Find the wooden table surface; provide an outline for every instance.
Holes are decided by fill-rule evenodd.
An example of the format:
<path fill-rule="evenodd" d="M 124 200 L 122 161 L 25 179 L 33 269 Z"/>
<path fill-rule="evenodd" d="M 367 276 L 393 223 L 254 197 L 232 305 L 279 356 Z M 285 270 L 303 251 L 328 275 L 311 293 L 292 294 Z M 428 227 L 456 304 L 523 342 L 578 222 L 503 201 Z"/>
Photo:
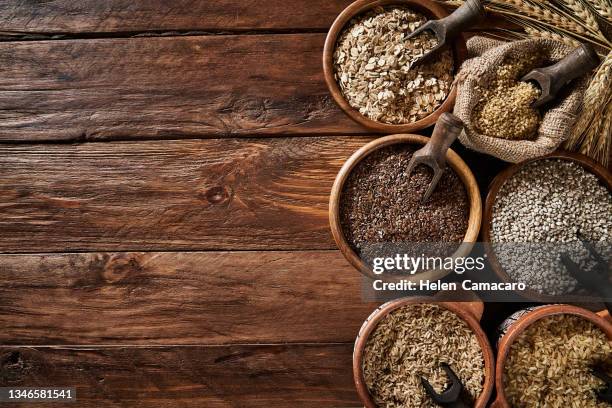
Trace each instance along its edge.
<path fill-rule="evenodd" d="M 351 376 L 351 353 L 356 332 L 375 305 L 362 302 L 359 276 L 336 249 L 328 227 L 327 202 L 333 180 L 342 163 L 357 149 L 375 137 L 346 117 L 332 102 L 323 80 L 321 58 L 326 29 L 350 0 L 229 0 L 201 1 L 121 0 L 43 1 L 4 0 L 0 5 L 0 361 L 0 386 L 77 386 L 78 407 L 359 407 Z M 495 174 L 496 161 L 464 152 L 489 171 L 479 177 L 484 187 Z"/>

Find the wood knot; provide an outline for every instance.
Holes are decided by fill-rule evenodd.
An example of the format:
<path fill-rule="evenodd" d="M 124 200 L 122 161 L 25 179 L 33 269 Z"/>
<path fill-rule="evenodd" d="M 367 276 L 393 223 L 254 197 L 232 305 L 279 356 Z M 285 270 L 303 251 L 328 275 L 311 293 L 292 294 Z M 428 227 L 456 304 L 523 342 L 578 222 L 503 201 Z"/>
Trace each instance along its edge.
<path fill-rule="evenodd" d="M 16 351 L 12 351 L 5 355 L 0 359 L 0 365 L 3 369 L 8 368 L 23 368 L 23 360 L 20 352 Z"/>
<path fill-rule="evenodd" d="M 12 383 L 12 384 L 20 382 L 24 377 L 29 368 L 20 352 L 16 351 L 11 351 L 4 355 L 0 356 L 0 383 Z"/>
<path fill-rule="evenodd" d="M 215 186 L 210 188 L 203 193 L 205 200 L 214 205 L 217 205 L 225 203 L 229 200 L 231 195 L 229 189 L 224 186 Z"/>
<path fill-rule="evenodd" d="M 115 255 L 108 260 L 103 271 L 103 277 L 106 282 L 111 283 L 116 283 L 122 281 L 131 274 L 135 274 L 141 270 L 141 265 L 133 256 L 121 254 L 122 255 Z"/>
<path fill-rule="evenodd" d="M 270 122 L 268 117 L 273 108 L 272 103 L 269 99 L 253 98 L 242 98 L 231 102 L 231 115 L 234 121 L 238 123 L 261 124 L 266 124 Z"/>

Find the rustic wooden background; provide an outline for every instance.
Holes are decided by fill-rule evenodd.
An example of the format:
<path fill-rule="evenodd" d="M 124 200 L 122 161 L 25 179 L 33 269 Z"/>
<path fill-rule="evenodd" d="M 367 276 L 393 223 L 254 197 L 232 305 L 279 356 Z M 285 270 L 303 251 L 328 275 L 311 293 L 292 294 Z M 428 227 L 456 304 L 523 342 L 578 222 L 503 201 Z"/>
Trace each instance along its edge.
<path fill-rule="evenodd" d="M 351 0 L 226 0 L 204 1 L 121 0 L 43 1 L 4 0 L 0 5 L 0 345 L 0 386 L 77 386 L 78 407 L 359 407 L 351 377 L 351 351 L 356 332 L 375 305 L 361 302 L 360 278 L 335 248 L 327 225 L 327 202 L 332 182 L 341 165 L 356 149 L 375 137 L 343 115 L 327 94 L 320 63 L 325 34 L 333 19 Z M 501 166 L 497 161 L 465 152 L 467 159 L 484 169 L 479 176 L 483 188 Z"/>

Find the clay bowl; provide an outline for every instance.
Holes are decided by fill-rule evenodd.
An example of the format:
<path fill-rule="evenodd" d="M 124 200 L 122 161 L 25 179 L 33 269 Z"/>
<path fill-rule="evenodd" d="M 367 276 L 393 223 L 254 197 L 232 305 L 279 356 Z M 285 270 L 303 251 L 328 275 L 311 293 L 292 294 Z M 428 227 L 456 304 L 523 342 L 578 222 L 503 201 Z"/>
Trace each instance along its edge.
<path fill-rule="evenodd" d="M 492 247 L 491 234 L 491 227 L 493 216 L 493 208 L 500 190 L 503 184 L 527 165 L 536 161 L 550 159 L 562 159 L 577 163 L 594 175 L 612 192 L 612 175 L 607 169 L 591 159 L 581 154 L 562 151 L 558 151 L 540 158 L 530 159 L 511 166 L 497 175 L 491 184 L 486 198 L 482 229 L 482 239 L 489 262 L 492 268 L 501 281 L 506 282 L 513 282 L 512 278 L 505 272 L 503 267 L 497 258 Z M 558 302 L 558 298 L 550 295 L 545 295 L 533 290 L 528 289 L 519 293 L 529 300 L 545 303 L 549 303 Z M 568 295 L 563 297 L 565 302 L 572 301 L 572 297 Z"/>
<path fill-rule="evenodd" d="M 367 277 L 375 278 L 376 276 L 363 260 L 357 254 L 349 244 L 344 234 L 340 221 L 340 204 L 344 185 L 350 174 L 357 164 L 372 152 L 391 145 L 402 144 L 414 145 L 419 148 L 428 142 L 429 138 L 424 136 L 411 134 L 391 135 L 377 139 L 365 145 L 355 152 L 344 164 L 337 175 L 331 191 L 329 207 L 329 217 L 332 234 L 337 245 L 346 259 L 358 270 Z M 446 157 L 448 165 L 453 169 L 465 186 L 470 205 L 468 225 L 463 242 L 452 257 L 465 257 L 471 252 L 473 245 L 477 240 L 480 229 L 482 214 L 482 206 L 479 188 L 473 174 L 467 165 L 456 152 L 449 148 Z M 447 275 L 450 271 L 442 270 L 431 270 L 408 276 L 400 276 L 401 279 L 410 281 L 429 280 L 437 280 Z"/>
<path fill-rule="evenodd" d="M 596 313 L 590 311 L 576 306 L 566 305 L 548 305 L 538 307 L 519 317 L 510 324 L 505 333 L 498 343 L 498 348 L 495 379 L 497 395 L 495 402 L 491 406 L 491 408 L 512 408 L 505 396 L 504 383 L 504 368 L 511 346 L 518 336 L 526 330 L 531 325 L 535 322 L 545 317 L 560 314 L 570 314 L 580 316 L 590 321 L 599 327 L 608 337 L 612 342 L 612 325 L 610 317 L 607 311 Z"/>
<path fill-rule="evenodd" d="M 354 17 L 378 6 L 400 5 L 405 6 L 426 16 L 431 19 L 439 19 L 445 17 L 449 14 L 443 6 L 431 0 L 357 0 L 341 12 L 332 25 L 326 39 L 323 54 L 323 61 L 324 77 L 329 90 L 335 101 L 344 112 L 355 121 L 368 129 L 381 133 L 408 133 L 423 129 L 434 124 L 440 115 L 453 109 L 457 91 L 456 86 L 453 85 L 445 101 L 430 115 L 418 121 L 412 123 L 397 125 L 378 122 L 365 117 L 357 110 L 350 106 L 344 97 L 334 77 L 333 54 L 338 37 L 347 23 Z M 463 35 L 458 35 L 451 45 L 454 61 L 454 73 L 457 73 L 467 54 L 466 44 Z"/>
<path fill-rule="evenodd" d="M 474 404 L 474 408 L 484 408 L 491 396 L 494 386 L 494 354 L 486 335 L 479 324 L 484 308 L 483 303 L 478 301 L 470 302 L 431 302 L 431 299 L 410 297 L 394 300 L 383 305 L 371 314 L 362 326 L 356 340 L 353 356 L 353 375 L 358 395 L 366 408 L 377 408 L 368 391 L 365 382 L 362 367 L 362 361 L 367 340 L 382 319 L 391 312 L 407 304 L 421 304 L 426 303 L 438 305 L 451 311 L 467 323 L 476 336 L 481 347 L 484 359 L 485 379 L 482 392 Z"/>

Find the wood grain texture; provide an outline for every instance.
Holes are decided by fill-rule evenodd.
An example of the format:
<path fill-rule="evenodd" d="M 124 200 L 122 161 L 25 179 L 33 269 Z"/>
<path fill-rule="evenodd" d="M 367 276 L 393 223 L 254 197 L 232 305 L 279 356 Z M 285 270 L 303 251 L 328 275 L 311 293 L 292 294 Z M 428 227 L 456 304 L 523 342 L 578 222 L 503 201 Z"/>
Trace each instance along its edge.
<path fill-rule="evenodd" d="M 328 198 L 335 176 L 344 161 L 371 138 L 353 137 L 333 138 L 294 138 L 181 141 L 67 144 L 63 145 L 0 145 L 0 252 L 108 251 L 242 249 L 334 249 L 328 223 Z"/>
<path fill-rule="evenodd" d="M 95 0 L 84 0 L 76 2 L 68 0 L 53 0 L 41 2 L 30 2 L 18 0 L 4 0 L 0 17 L 0 32 L 14 35 L 28 33 L 32 34 L 97 33 L 188 30 L 201 31 L 234 30 L 324 29 L 328 27 L 339 12 L 353 0 L 269 0 L 264 3 L 254 0 L 227 0 L 205 1 L 192 0 L 174 1 L 152 0 L 108 0 L 103 2 Z"/>
<path fill-rule="evenodd" d="M 361 298 L 361 275 L 348 264 L 340 253 L 335 251 L 297 251 L 174 253 L 116 253 L 17 255 L 1 255 L 0 261 L 0 345 L 106 344 L 139 345 L 301 342 L 352 342 L 360 326 L 377 305 L 364 303 Z"/>
<path fill-rule="evenodd" d="M 79 40 L 0 43 L 0 141 L 51 140 L 74 140 L 211 137 L 293 134 L 349 134 L 366 132 L 335 107 L 324 82 L 321 61 L 325 34 L 290 34 L 285 35 L 221 36 Z"/>
<path fill-rule="evenodd" d="M 169 407 L 198 408 L 257 407 L 263 408 L 286 407 L 359 407 L 351 376 L 351 362 L 352 344 L 326 345 L 262 345 L 207 347 L 125 348 L 94 348 L 86 349 L 64 348 L 0 348 L 0 386 L 34 387 L 39 386 L 76 386 L 78 403 L 64 406 L 76 406 L 80 408 L 117 407 Z"/>

